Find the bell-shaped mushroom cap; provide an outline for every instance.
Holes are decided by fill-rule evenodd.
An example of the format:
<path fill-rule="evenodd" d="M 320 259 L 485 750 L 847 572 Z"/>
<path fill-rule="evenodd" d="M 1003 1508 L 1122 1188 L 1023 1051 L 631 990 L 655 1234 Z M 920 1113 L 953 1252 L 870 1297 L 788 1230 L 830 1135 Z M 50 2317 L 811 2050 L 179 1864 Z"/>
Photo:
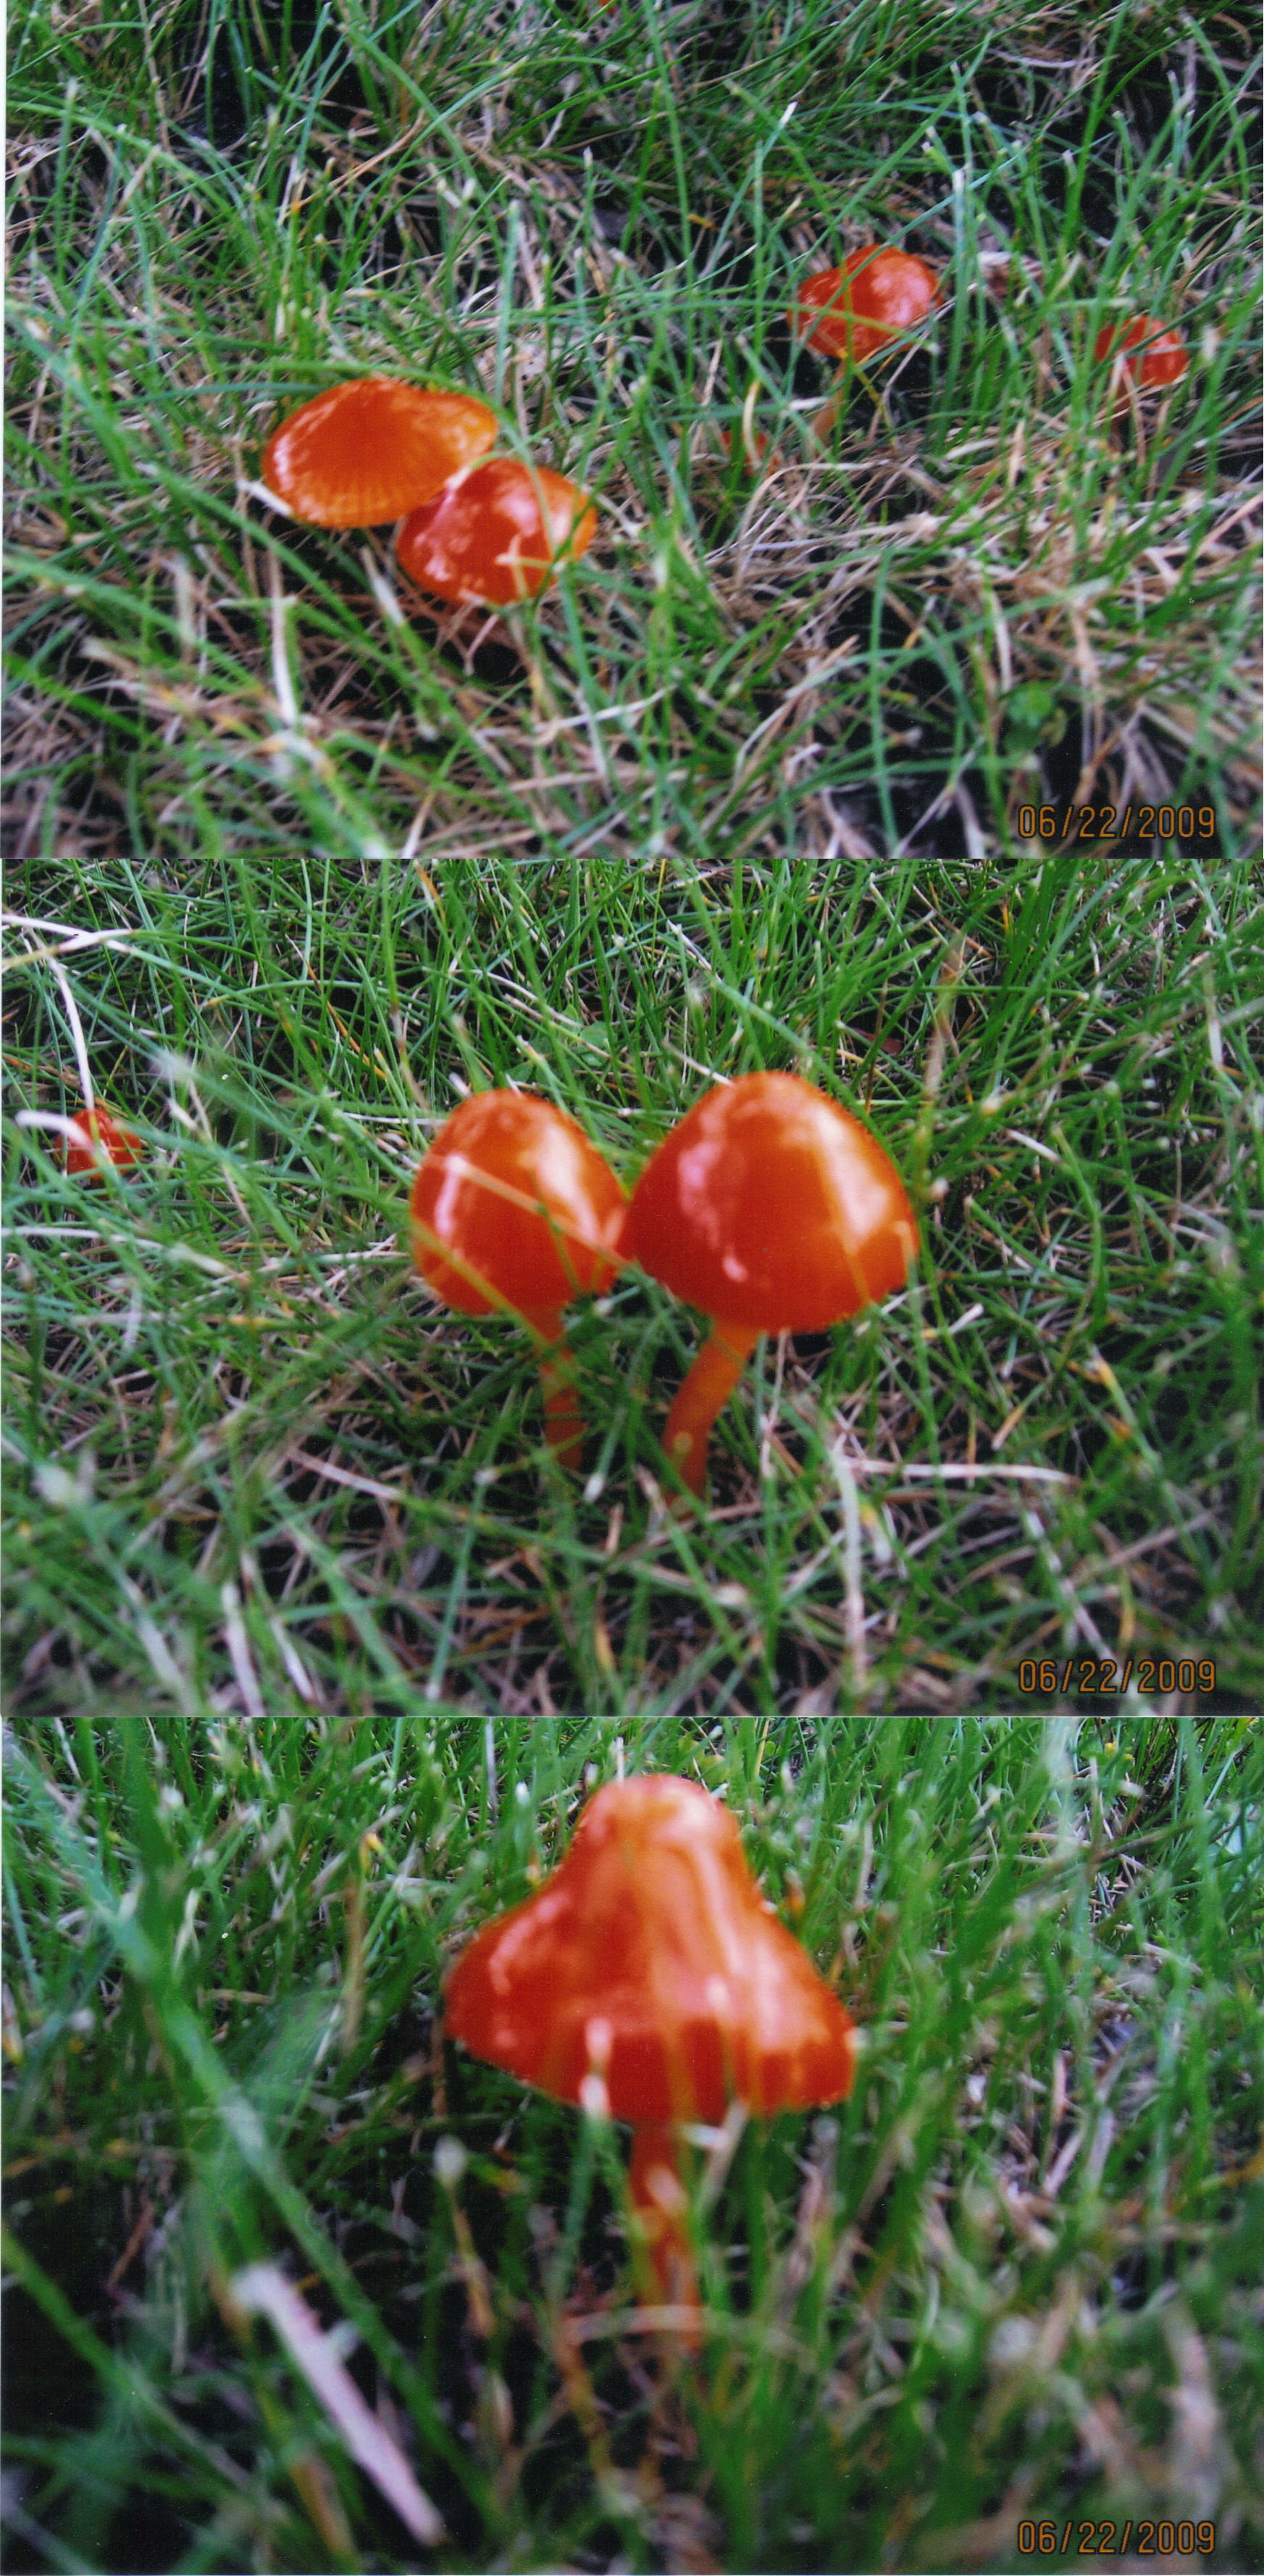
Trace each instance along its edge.
<path fill-rule="evenodd" d="M 916 1226 L 901 1179 L 880 1145 L 849 1113 L 796 1075 L 761 1072 L 707 1093 L 663 1141 L 636 1184 L 629 1211 L 628 1246 L 643 1267 L 681 1298 L 711 1316 L 761 1332 L 823 1330 L 903 1285 L 917 1242 Z"/>
<path fill-rule="evenodd" d="M 498 433 L 495 416 L 487 406 L 468 396 L 377 376 L 346 381 L 307 403 L 277 428 L 264 451 L 260 479 L 301 521 L 332 529 L 368 527 L 397 520 L 436 493 L 452 475 L 487 452 Z"/>
<path fill-rule="evenodd" d="M 1161 327 L 1156 318 L 1144 312 L 1135 316 L 1121 332 L 1117 323 L 1108 323 L 1098 332 L 1094 345 L 1094 359 L 1099 362 L 1109 359 L 1120 361 L 1127 376 L 1147 390 L 1175 383 L 1188 371 L 1188 352 L 1180 334 Z"/>
<path fill-rule="evenodd" d="M 834 2100 L 851 2090 L 855 2055 L 850 2018 L 803 1950 L 761 1897 L 747 1863 L 735 1819 L 697 1784 L 666 1775 L 635 1778 L 599 1789 L 584 1810 L 564 1861 L 538 1892 L 475 1936 L 456 1964 L 446 1988 L 446 2028 L 470 2050 L 557 2098 L 576 2103 L 588 2075 L 601 2077 L 612 2116 L 636 2123 L 719 2119 L 734 2098 L 760 2116 Z"/>
<path fill-rule="evenodd" d="M 411 514 L 399 532 L 396 551 L 400 564 L 424 592 L 453 604 L 507 605 L 538 594 L 551 580 L 559 554 L 567 546 L 572 560 L 586 550 L 596 531 L 596 514 L 579 488 L 549 467 L 490 456 Z"/>
<path fill-rule="evenodd" d="M 789 318 L 792 326 L 806 333 L 806 345 L 821 354 L 863 363 L 927 318 L 939 295 L 936 273 L 917 257 L 892 246 L 867 245 L 850 253 L 842 266 L 815 273 L 800 284 Z"/>
<path fill-rule="evenodd" d="M 90 1111 L 86 1106 L 77 1113 L 62 1143 L 62 1158 L 68 1175 L 100 1179 L 105 1162 L 122 1169 L 129 1168 L 141 1159 L 143 1148 L 138 1134 L 98 1100 Z"/>
<path fill-rule="evenodd" d="M 416 1174 L 410 1200 L 414 1259 L 418 1268 L 444 1302 L 466 1314 L 488 1314 L 497 1301 L 484 1292 L 483 1282 L 523 1315 L 558 1311 L 579 1294 L 599 1293 L 615 1276 L 627 1201 L 615 1174 L 575 1121 L 534 1093 L 498 1089 L 472 1095 L 462 1102 L 437 1135 Z"/>

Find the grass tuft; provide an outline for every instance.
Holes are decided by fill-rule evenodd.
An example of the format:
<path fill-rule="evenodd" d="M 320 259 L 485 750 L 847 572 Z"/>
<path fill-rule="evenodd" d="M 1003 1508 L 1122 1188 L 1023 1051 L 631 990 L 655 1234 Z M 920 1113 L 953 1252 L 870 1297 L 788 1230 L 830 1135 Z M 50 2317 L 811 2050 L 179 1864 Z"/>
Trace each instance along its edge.
<path fill-rule="evenodd" d="M 436 2565 L 1021 2568 L 1026 2524 L 1093 2525 L 1086 2556 L 1110 2564 L 1126 2522 L 1195 2522 L 1187 2562 L 1235 2570 L 1258 2565 L 1260 2180 L 1260 1733 L 1245 1721 L 1157 1719 L 682 1721 L 449 1722 L 348 1739 L 309 1720 L 237 1720 L 158 1746 L 136 1707 L 11 1757 L 7 1881 L 9 2547 L 15 2567 L 395 2569 L 424 2563 L 295 2359 L 297 2346 L 247 2316 L 263 2284 L 340 2339 L 341 2364 L 447 2531 Z M 767 1892 L 854 2011 L 861 2041 L 855 2093 L 826 2113 L 710 2132 L 689 2176 L 704 2306 L 704 2352 L 686 2367 L 646 2337 L 630 2298 L 624 2140 L 441 2043 L 442 1973 L 471 1931 L 560 1857 L 584 1792 L 619 1765 L 680 1770 L 728 1798 Z"/>
<path fill-rule="evenodd" d="M 10 26 L 4 1011 L 6 1947 L 9 2438 L 3 2510 L 14 2569 L 408 2568 L 430 2557 L 382 2490 L 392 2457 L 444 2519 L 449 2567 L 1017 2568 L 1045 2517 L 1122 2566 L 1147 2517 L 1193 2527 L 1169 2563 L 1261 2566 L 1260 2324 L 1261 1072 L 1258 712 L 1258 69 L 1240 13 L 1223 9 L 681 0 L 352 1 L 31 0 Z M 560 1854 L 585 1791 L 620 1767 L 682 1770 L 730 1800 L 767 1889 L 863 2026 L 862 2075 L 848 2104 L 699 2145 L 689 2186 L 708 2323 L 692 2375 L 649 2350 L 628 2302 L 624 2141 L 442 2047 L 442 1976 L 465 1937 Z M 659 1433 L 703 1325 L 635 1271 L 571 1319 L 588 1448 L 582 1481 L 550 1456 L 525 1337 L 439 1308 L 410 1265 L 404 1209 L 419 1155 L 466 1088 L 517 1082 L 578 1117 L 626 1181 L 708 1083 L 761 1067 L 798 1069 L 869 1121 L 909 1183 L 923 1248 L 908 1287 L 844 1332 L 762 1344 L 713 1437 L 709 1508 L 675 1511 Z M 323 387 L 372 370 L 469 390 L 495 406 L 504 449 L 562 470 L 595 496 L 598 538 L 543 598 L 499 619 L 433 610 L 397 573 L 387 531 L 330 535 L 282 519 L 257 483 L 271 428 Z M 943 279 L 930 326 L 842 388 L 788 331 L 796 284 L 870 239 L 904 243 Z M 1186 340 L 1186 376 L 1118 414 L 1096 335 L 1142 310 Z M 142 1140 L 140 1159 L 87 1181 L 60 1154 L 85 1086 Z M 334 2331 L 342 2430 L 303 2365 L 313 2331 Z"/>
<path fill-rule="evenodd" d="M 1231 16 L 964 14 L 932 32 L 889 4 L 730 20 L 698 9 L 246 15 L 216 0 L 199 13 L 28 12 L 13 41 L 8 767 L 9 1410 L 9 1707 L 50 1710 L 141 1693 L 155 1704 L 359 1712 L 1009 1707 L 1031 1658 L 1163 1665 L 1186 1706 L 1258 1706 L 1259 1195 L 1256 553 L 1254 74 Z M 410 1170 L 463 1084 L 525 1082 L 580 1117 L 627 1177 L 706 1082 L 762 1065 L 795 1065 L 867 1114 L 915 1188 L 924 1243 L 916 1284 L 845 1336 L 769 1349 L 724 1418 L 709 1519 L 687 1531 L 660 1507 L 662 1407 L 695 1329 L 632 1273 L 576 1334 L 594 1461 L 582 1492 L 549 1473 L 533 1389 L 511 1336 L 436 1311 L 410 1274 L 401 1223 Z M 357 369 L 467 386 L 496 405 L 506 447 L 546 458 L 596 494 L 599 540 L 543 602 L 496 622 L 408 597 L 382 538 L 303 531 L 263 506 L 258 451 L 284 409 Z M 830 371 L 793 347 L 784 319 L 796 278 L 875 234 L 916 246 L 944 278 L 934 327 L 852 388 L 815 438 Z M 94 1196 L 57 1172 L 52 1128 L 78 1100 L 72 1007 L 97 1088 L 145 1137 L 144 1165 Z M 1104 319 L 1141 307 L 1185 334 L 1187 378 L 1116 424 L 1091 345 Z M 859 1495 L 860 1571 L 843 1575 L 849 1491 Z M 742 461 L 741 420 L 771 441 L 759 476 Z"/>

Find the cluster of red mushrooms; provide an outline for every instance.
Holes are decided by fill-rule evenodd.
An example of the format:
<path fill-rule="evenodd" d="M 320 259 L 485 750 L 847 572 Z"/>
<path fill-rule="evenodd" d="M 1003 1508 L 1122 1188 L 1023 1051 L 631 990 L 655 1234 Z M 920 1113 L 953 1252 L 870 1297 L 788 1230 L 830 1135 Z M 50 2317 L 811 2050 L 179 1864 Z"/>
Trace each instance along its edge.
<path fill-rule="evenodd" d="M 894 247 L 867 245 L 851 253 L 841 266 L 814 273 L 801 284 L 789 318 L 815 352 L 855 366 L 884 353 L 928 317 L 940 294 L 935 271 L 918 257 Z M 1163 329 L 1150 314 L 1139 314 L 1121 332 L 1117 323 L 1106 324 L 1093 343 L 1095 363 L 1113 362 L 1131 384 L 1147 391 L 1171 385 L 1186 372 L 1187 354 L 1179 334 Z"/>
<path fill-rule="evenodd" d="M 801 285 L 788 318 L 814 352 L 840 360 L 839 383 L 851 368 L 885 357 L 929 316 L 941 292 L 935 271 L 923 259 L 894 247 L 867 245 L 851 253 L 841 265 L 812 274 Z M 1124 327 L 1109 323 L 1096 334 L 1094 362 L 1110 362 L 1115 382 L 1114 415 L 1118 420 L 1141 392 L 1148 393 L 1175 383 L 1186 371 L 1187 353 L 1179 334 L 1163 329 L 1150 314 L 1139 314 Z M 811 426 L 816 437 L 824 440 L 838 415 L 837 395 L 818 411 Z M 768 441 L 757 433 L 750 462 L 762 462 Z"/>
<path fill-rule="evenodd" d="M 572 1118 L 535 1094 L 505 1089 L 469 1095 L 444 1124 L 417 1171 L 409 1201 L 413 1257 L 427 1283 L 447 1304 L 469 1315 L 502 1312 L 525 1323 L 537 1348 L 544 1391 L 546 1439 L 565 1466 L 580 1467 L 584 1437 L 563 1310 L 578 1295 L 602 1293 L 630 1261 L 711 1319 L 711 1331 L 671 1405 L 663 1437 L 664 1454 L 689 1494 L 703 1494 L 709 1433 L 762 1333 L 822 1331 L 903 1286 L 919 1237 L 903 1183 L 883 1148 L 849 1112 L 796 1074 L 761 1071 L 715 1087 L 697 1101 L 653 1153 L 629 1197 L 603 1156 Z"/>
<path fill-rule="evenodd" d="M 499 607 L 539 594 L 564 557 L 577 558 L 591 543 L 597 521 L 587 496 L 565 477 L 536 462 L 489 454 L 498 430 L 493 412 L 472 397 L 376 376 L 343 382 L 305 405 L 274 432 L 263 453 L 262 483 L 269 495 L 299 521 L 331 529 L 366 528 L 399 520 L 396 559 L 421 590 L 448 604 Z M 803 280 L 788 318 L 810 350 L 840 360 L 840 374 L 887 354 L 928 317 L 941 291 L 935 271 L 918 257 L 895 247 L 870 244 Z M 1185 345 L 1146 314 L 1126 326 L 1108 325 L 1096 337 L 1095 360 L 1110 359 L 1120 382 L 1115 409 L 1126 407 L 1129 387 L 1147 389 L 1172 383 L 1186 370 Z M 818 413 L 813 430 L 824 438 L 837 412 L 833 400 Z M 752 461 L 762 458 L 767 441 L 754 433 Z"/>
<path fill-rule="evenodd" d="M 350 380 L 315 398 L 277 427 L 263 452 L 262 482 L 270 497 L 298 521 L 331 529 L 368 528 L 397 521 L 396 559 L 422 590 L 447 604 L 501 607 L 539 594 L 564 560 L 575 560 L 592 542 L 597 520 L 586 493 L 546 465 L 490 453 L 499 434 L 492 410 L 471 396 L 374 376 Z M 655 1261 L 675 1259 L 655 1236 L 651 1217 L 674 1167 L 670 1138 L 633 1197 L 630 1247 L 643 1266 L 720 1319 L 669 1417 L 667 1445 L 687 1485 L 701 1490 L 707 1424 L 722 1405 L 759 1332 L 786 1329 L 813 1329 L 890 1290 L 894 1255 L 842 1263 L 835 1312 L 823 1314 L 836 1292 L 782 1295 L 783 1282 L 734 1300 L 730 1273 L 715 1281 L 692 1254 L 679 1281 Z M 530 1321 L 544 1354 L 547 1436 L 563 1458 L 577 1464 L 582 1431 L 574 1406 L 560 1313 L 570 1296 L 608 1284 L 622 1254 L 606 1233 L 623 1195 L 606 1166 L 604 1182 L 583 1166 L 596 1200 L 563 1220 L 554 1210 L 548 1240 L 554 1256 L 525 1296 L 498 1287 L 496 1268 L 416 1237 L 418 1263 L 450 1302 L 478 1314 L 499 1303 Z M 941 292 L 935 271 L 914 253 L 870 243 L 801 282 L 788 318 L 809 349 L 840 361 L 840 374 L 891 354 L 930 314 Z M 1094 362 L 1111 365 L 1117 418 L 1142 394 L 1167 389 L 1187 372 L 1187 351 L 1180 336 L 1145 312 L 1097 332 Z M 140 1139 L 102 1103 L 88 1102 L 63 1139 L 63 1159 L 71 1175 L 100 1179 L 107 1165 L 126 1170 L 141 1157 Z M 814 432 L 824 438 L 837 413 L 835 397 L 815 417 Z M 762 462 L 768 440 L 747 430 L 748 460 Z M 887 1158 L 851 1120 L 875 1168 Z M 916 1241 L 895 1174 L 909 1244 Z M 430 1223 L 414 1192 L 414 1217 Z"/>
<path fill-rule="evenodd" d="M 418 1170 L 409 1202 L 414 1259 L 430 1287 L 451 1306 L 473 1316 L 499 1311 L 527 1324 L 540 1358 L 547 1440 L 565 1466 L 579 1467 L 584 1434 L 563 1317 L 575 1296 L 601 1293 L 629 1260 L 711 1318 L 711 1331 L 668 1411 L 663 1451 L 687 1492 L 702 1495 L 709 1433 L 761 1333 L 823 1330 L 903 1285 L 919 1239 L 903 1183 L 881 1146 L 847 1111 L 796 1075 L 759 1072 L 710 1089 L 658 1146 L 629 1196 L 576 1122 L 539 1096 L 505 1089 L 468 1096 L 445 1123 Z M 472 2052 L 559 2099 L 633 2124 L 629 2186 L 642 2288 L 675 2311 L 684 2342 L 697 2345 L 697 2286 L 678 2156 L 685 2126 L 718 2123 L 734 2101 L 758 2116 L 835 2101 L 851 2090 L 856 2055 L 850 2016 L 758 1892 L 733 1818 L 698 1785 L 668 1775 L 608 1784 L 589 1801 L 564 1861 L 541 1889 L 472 1939 L 447 1982 L 446 2030 Z M 585 494 L 548 467 L 494 455 L 495 416 L 471 397 L 372 376 L 341 385 L 311 401 L 275 431 L 263 455 L 264 486 L 296 519 L 336 530 L 398 521 L 397 558 L 425 592 L 453 604 L 505 605 L 532 595 L 592 541 L 596 518 Z M 934 271 L 908 252 L 869 245 L 802 283 L 790 317 L 811 348 L 853 367 L 884 354 L 928 316 L 940 292 Z M 1144 314 L 1098 333 L 1093 356 L 1116 373 L 1116 410 L 1137 393 L 1177 382 L 1188 364 L 1182 341 Z M 89 1178 L 134 1164 L 142 1149 L 135 1133 L 98 1102 L 70 1124 L 64 1146 L 67 1171 Z"/>
<path fill-rule="evenodd" d="M 549 580 L 563 551 L 581 555 L 595 534 L 596 515 L 574 483 L 539 463 L 490 454 L 498 433 L 494 413 L 472 397 L 379 377 L 353 379 L 315 398 L 282 424 L 267 443 L 262 463 L 263 485 L 297 520 L 330 529 L 364 528 L 400 520 L 395 550 L 400 565 L 426 593 L 450 604 L 502 606 L 536 594 Z"/>
<path fill-rule="evenodd" d="M 709 1433 L 762 1334 L 823 1331 L 902 1287 L 919 1239 L 901 1177 L 881 1145 L 848 1111 L 796 1074 L 760 1071 L 714 1087 L 696 1102 L 651 1155 L 630 1196 L 603 1155 L 574 1120 L 538 1094 L 496 1088 L 467 1096 L 443 1125 L 417 1170 L 410 1195 L 410 1244 L 417 1269 L 446 1305 L 477 1318 L 496 1311 L 526 1326 L 535 1346 L 543 1389 L 546 1441 L 565 1467 L 582 1466 L 584 1428 L 565 1331 L 565 1308 L 577 1297 L 602 1294 L 630 1262 L 709 1318 L 712 1326 L 669 1410 L 663 1436 L 664 1455 L 688 1494 L 704 1493 Z M 141 1139 L 99 1102 L 70 1123 L 62 1151 L 70 1174 L 100 1180 L 107 1165 L 126 1170 L 142 1155 Z"/>
<path fill-rule="evenodd" d="M 476 2055 L 559 2100 L 633 2126 L 629 2195 L 639 2241 L 633 2246 L 642 2290 L 686 2349 L 700 2343 L 700 2309 L 680 2161 L 681 2136 L 690 2123 L 716 2127 L 734 2102 L 758 2118 L 833 2102 L 851 2092 L 855 2063 L 854 2024 L 833 1991 L 762 1896 L 747 1864 L 735 1818 L 701 1786 L 673 1775 L 647 1775 L 607 1784 L 589 1800 L 561 1865 L 533 1895 L 480 1930 L 456 1961 L 446 1986 L 446 2033 Z"/>

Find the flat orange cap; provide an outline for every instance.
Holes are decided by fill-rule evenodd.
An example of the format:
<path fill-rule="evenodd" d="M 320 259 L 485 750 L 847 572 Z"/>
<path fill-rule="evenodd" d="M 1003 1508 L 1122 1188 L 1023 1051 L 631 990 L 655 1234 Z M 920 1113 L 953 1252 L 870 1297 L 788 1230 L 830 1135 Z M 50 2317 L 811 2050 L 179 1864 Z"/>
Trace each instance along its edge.
<path fill-rule="evenodd" d="M 652 1775 L 603 1786 L 585 1807 L 563 1862 L 538 1892 L 478 1933 L 455 1964 L 446 1989 L 446 2031 L 472 2051 L 558 2099 L 577 2103 L 586 2075 L 601 2076 L 613 2117 L 635 2123 L 718 2121 L 735 2098 L 760 2116 L 831 2101 L 851 2091 L 855 2048 L 850 2017 L 800 1946 L 763 1899 L 746 1861 L 736 1820 L 700 1786 L 671 1775 Z"/>
<path fill-rule="evenodd" d="M 902 1286 L 919 1238 L 902 1180 L 882 1147 L 848 1111 L 796 1075 L 768 1071 L 747 1076 L 708 1092 L 667 1136 L 642 1173 L 629 1204 L 627 1247 L 643 1267 L 676 1295 L 711 1317 L 761 1332 L 822 1330 Z"/>
<path fill-rule="evenodd" d="M 495 416 L 484 404 L 468 396 L 379 377 L 348 380 L 312 400 L 280 425 L 264 449 L 260 479 L 301 521 L 333 529 L 368 527 L 396 520 L 433 496 L 453 474 L 489 450 L 498 431 Z"/>

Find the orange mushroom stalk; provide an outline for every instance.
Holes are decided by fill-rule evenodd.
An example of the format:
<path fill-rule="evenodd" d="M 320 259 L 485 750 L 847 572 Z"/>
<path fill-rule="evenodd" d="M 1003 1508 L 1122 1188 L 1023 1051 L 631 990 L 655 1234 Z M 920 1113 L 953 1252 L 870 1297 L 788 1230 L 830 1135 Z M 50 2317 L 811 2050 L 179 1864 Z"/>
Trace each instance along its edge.
<path fill-rule="evenodd" d="M 467 1097 L 444 1125 L 417 1171 L 409 1201 L 413 1255 L 417 1268 L 445 1303 L 472 1316 L 508 1309 L 523 1319 L 537 1343 L 544 1395 L 546 1439 L 564 1465 L 579 1469 L 584 1435 L 564 1332 L 564 1309 L 576 1296 L 604 1290 L 618 1272 L 627 1199 L 605 1159 L 573 1120 L 536 1094 L 496 1089 Z"/>
<path fill-rule="evenodd" d="M 854 2073 L 853 2026 L 844 2007 L 758 1891 L 734 1817 L 700 1786 L 669 1774 L 608 1784 L 588 1801 L 562 1864 L 536 1893 L 476 1934 L 447 1980 L 446 2032 L 476 2054 L 561 2101 L 601 2110 L 634 2128 L 628 2193 L 643 2236 L 640 2269 L 654 2302 L 691 2311 L 684 2340 L 697 2346 L 698 2296 L 679 2155 L 682 2123 L 718 2123 L 735 2100 L 759 2117 L 829 2102 L 850 2092 Z"/>
<path fill-rule="evenodd" d="M 430 498 L 455 473 L 486 453 L 498 434 L 495 416 L 484 404 L 468 396 L 379 377 L 352 379 L 313 399 L 279 426 L 265 448 L 260 475 L 265 486 L 301 521 L 331 529 L 367 527 L 394 521 Z"/>
<path fill-rule="evenodd" d="M 825 1329 L 902 1286 L 919 1238 L 901 1178 L 880 1145 L 849 1113 L 796 1075 L 759 1072 L 708 1092 L 670 1133 L 648 1163 L 631 1196 L 627 1233 L 629 1251 L 653 1277 L 713 1319 L 713 1329 L 671 1405 L 664 1433 L 664 1452 L 694 1495 L 703 1491 L 709 1430 L 740 1377 L 760 1334 Z"/>
<path fill-rule="evenodd" d="M 596 517 L 584 493 L 566 478 L 541 465 L 492 456 L 459 475 L 422 507 L 413 510 L 399 533 L 396 550 L 399 563 L 424 592 L 452 604 L 507 605 L 540 592 L 552 578 L 564 548 L 575 558 L 586 550 L 596 530 Z"/>

